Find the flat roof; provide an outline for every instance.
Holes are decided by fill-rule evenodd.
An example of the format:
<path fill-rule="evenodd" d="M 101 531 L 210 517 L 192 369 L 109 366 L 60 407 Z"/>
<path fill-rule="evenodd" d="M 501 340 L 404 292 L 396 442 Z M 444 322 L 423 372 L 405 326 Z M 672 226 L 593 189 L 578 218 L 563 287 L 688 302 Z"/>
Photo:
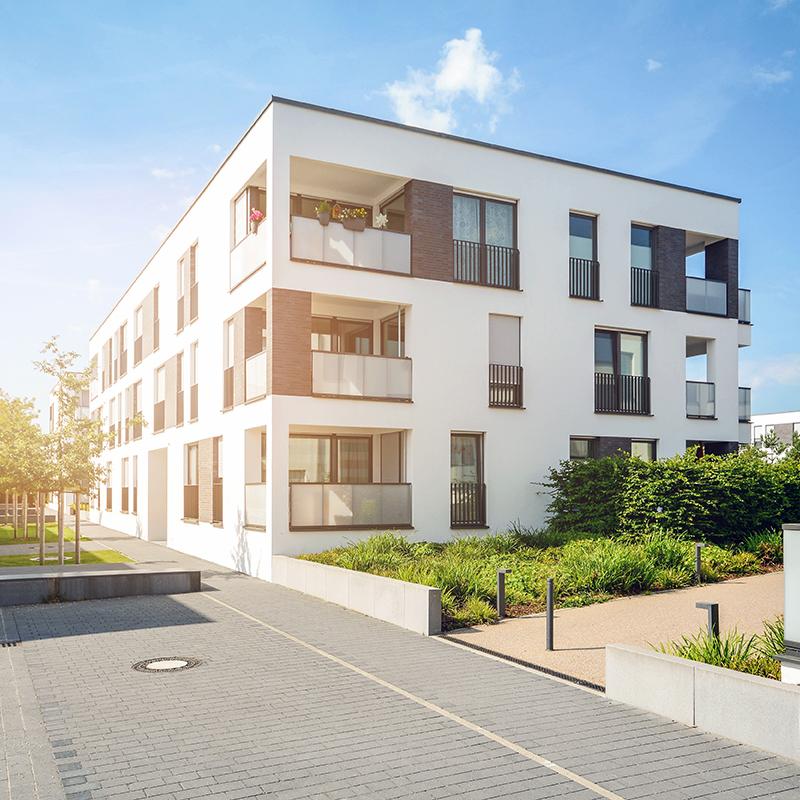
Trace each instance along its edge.
<path fill-rule="evenodd" d="M 217 168 L 191 203 L 165 236 L 153 253 L 129 284 L 100 323 L 94 329 L 90 335 L 91 340 L 108 319 L 136 281 L 144 272 L 232 155 L 244 139 L 273 103 L 277 103 L 318 112 L 395 128 L 535 159 L 660 186 L 693 193 L 737 203 L 742 203 L 741 198 L 607 168 L 597 166 L 470 138 L 409 125 L 398 122 L 272 95 L 269 101 L 258 114 Z"/>

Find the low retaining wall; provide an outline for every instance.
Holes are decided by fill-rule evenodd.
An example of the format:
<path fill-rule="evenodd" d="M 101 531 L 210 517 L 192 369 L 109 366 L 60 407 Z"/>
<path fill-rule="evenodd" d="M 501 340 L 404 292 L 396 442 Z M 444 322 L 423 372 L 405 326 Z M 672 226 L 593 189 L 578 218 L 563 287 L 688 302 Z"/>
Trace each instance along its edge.
<path fill-rule="evenodd" d="M 787 758 L 800 761 L 800 687 L 660 653 L 639 647 L 624 645 L 606 645 L 606 695 L 610 698 Z"/>
<path fill-rule="evenodd" d="M 64 601 L 100 599 L 138 595 L 175 594 L 200 591 L 201 585 L 200 570 L 152 570 L 126 569 L 128 570 L 53 571 L 14 575 L 0 575 L 0 606 L 36 604 L 57 598 Z"/>
<path fill-rule="evenodd" d="M 441 589 L 285 556 L 273 556 L 272 581 L 278 584 L 424 635 L 434 635 L 441 632 Z"/>

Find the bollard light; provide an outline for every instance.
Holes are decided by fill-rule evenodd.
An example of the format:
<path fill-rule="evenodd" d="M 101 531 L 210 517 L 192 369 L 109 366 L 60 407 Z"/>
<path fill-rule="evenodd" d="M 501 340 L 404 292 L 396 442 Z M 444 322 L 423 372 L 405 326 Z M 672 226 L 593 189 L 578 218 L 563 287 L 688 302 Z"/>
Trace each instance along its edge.
<path fill-rule="evenodd" d="M 696 602 L 696 608 L 702 609 L 706 609 L 708 613 L 708 632 L 710 636 L 718 639 L 720 635 L 719 612 L 719 604 L 712 602 Z"/>
<path fill-rule="evenodd" d="M 555 650 L 553 642 L 554 638 L 553 629 L 554 605 L 553 578 L 547 578 L 546 605 L 546 650 L 551 651 Z"/>
<path fill-rule="evenodd" d="M 706 545 L 701 542 L 695 542 L 695 583 L 699 585 L 701 582 L 701 551 Z"/>
<path fill-rule="evenodd" d="M 510 569 L 500 569 L 497 573 L 496 605 L 498 617 L 501 619 L 506 616 L 505 575 L 512 573 Z"/>

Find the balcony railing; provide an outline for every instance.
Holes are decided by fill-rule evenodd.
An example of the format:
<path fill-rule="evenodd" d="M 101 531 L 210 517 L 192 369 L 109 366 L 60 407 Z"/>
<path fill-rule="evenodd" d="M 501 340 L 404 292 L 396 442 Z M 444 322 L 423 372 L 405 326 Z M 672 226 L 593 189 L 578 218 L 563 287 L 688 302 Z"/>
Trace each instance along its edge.
<path fill-rule="evenodd" d="M 184 422 L 184 394 L 183 390 L 176 391 L 176 425 L 182 425 Z"/>
<path fill-rule="evenodd" d="M 627 375 L 612 373 L 595 373 L 595 411 L 602 413 L 636 414 L 645 415 L 650 414 L 650 379 L 646 376 Z"/>
<path fill-rule="evenodd" d="M 198 284 L 196 283 L 190 287 L 189 302 L 189 321 L 190 323 L 196 320 L 198 316 Z"/>
<path fill-rule="evenodd" d="M 185 320 L 184 321 L 185 298 L 182 296 L 177 299 L 177 330 L 180 331 L 184 328 Z"/>
<path fill-rule="evenodd" d="M 738 321 L 744 324 L 751 324 L 751 289 L 738 288 Z"/>
<path fill-rule="evenodd" d="M 121 492 L 121 512 L 127 513 L 129 510 L 128 502 L 129 498 L 129 492 L 128 487 L 122 487 Z"/>
<path fill-rule="evenodd" d="M 404 483 L 392 484 L 341 484 L 289 483 L 290 530 L 351 529 L 369 529 L 381 530 L 411 527 L 411 484 Z"/>
<path fill-rule="evenodd" d="M 688 418 L 707 419 L 712 419 L 716 417 L 715 400 L 715 384 L 706 382 L 686 381 L 686 414 Z"/>
<path fill-rule="evenodd" d="M 112 511 L 113 491 L 111 487 L 106 487 L 106 511 Z"/>
<path fill-rule="evenodd" d="M 312 392 L 319 395 L 411 401 L 412 393 L 412 359 L 404 358 L 318 351 L 313 351 L 312 356 Z"/>
<path fill-rule="evenodd" d="M 686 276 L 686 307 L 687 311 L 720 316 L 727 316 L 727 283 L 722 281 Z"/>
<path fill-rule="evenodd" d="M 489 364 L 489 406 L 504 408 L 523 408 L 523 368 L 519 366 L 500 364 Z"/>
<path fill-rule="evenodd" d="M 484 483 L 476 483 L 456 482 L 451 484 L 450 493 L 450 508 L 451 528 L 486 527 L 486 488 Z"/>
<path fill-rule="evenodd" d="M 248 401 L 265 396 L 267 392 L 267 354 L 265 350 L 249 357 L 245 363 L 245 400 Z"/>
<path fill-rule="evenodd" d="M 132 513 L 136 514 L 138 510 L 138 489 L 135 485 L 132 489 Z"/>
<path fill-rule="evenodd" d="M 142 360 L 143 341 L 143 337 L 140 336 L 134 340 L 134 365 L 138 365 Z"/>
<path fill-rule="evenodd" d="M 657 270 L 647 268 L 635 267 L 631 267 L 631 305 L 655 308 L 659 308 L 659 274 Z"/>
<path fill-rule="evenodd" d="M 153 349 L 155 350 L 159 348 L 160 344 L 160 321 L 157 317 L 153 322 Z"/>
<path fill-rule="evenodd" d="M 198 417 L 198 384 L 193 384 L 190 388 L 190 410 L 189 417 L 190 421 L 195 421 Z"/>
<path fill-rule="evenodd" d="M 223 408 L 228 409 L 233 407 L 234 403 L 234 367 L 230 366 L 224 370 L 223 379 L 224 387 Z"/>
<path fill-rule="evenodd" d="M 571 297 L 595 300 L 599 300 L 599 262 L 594 260 L 570 257 L 569 261 L 570 281 L 569 291 Z"/>
<path fill-rule="evenodd" d="M 265 483 L 250 483 L 245 485 L 245 526 L 253 528 L 266 529 L 266 498 L 267 492 Z"/>
<path fill-rule="evenodd" d="M 199 487 L 196 485 L 184 485 L 184 495 L 183 518 L 190 520 L 199 520 Z"/>
<path fill-rule="evenodd" d="M 738 408 L 739 422 L 749 423 L 751 419 L 751 387 L 738 387 Z"/>
<path fill-rule="evenodd" d="M 120 354 L 119 361 L 119 371 L 120 377 L 124 377 L 127 372 L 127 350 L 123 350 Z"/>
<path fill-rule="evenodd" d="M 165 424 L 165 402 L 164 400 L 154 403 L 153 418 L 153 428 L 154 432 L 160 432 L 164 430 Z"/>
<path fill-rule="evenodd" d="M 223 519 L 223 486 L 222 479 L 218 479 L 212 486 L 212 523 L 222 523 Z"/>
<path fill-rule="evenodd" d="M 316 219 L 294 216 L 291 219 L 291 259 L 326 264 L 357 267 L 407 275 L 411 273 L 411 236 L 405 233 L 372 228 L 367 228 L 363 231 L 346 230 L 341 223 L 332 221 L 325 227 Z"/>
<path fill-rule="evenodd" d="M 515 248 L 461 240 L 454 240 L 454 281 L 501 288 L 519 289 L 519 251 Z"/>
<path fill-rule="evenodd" d="M 234 288 L 265 264 L 268 250 L 267 243 L 268 224 L 260 224 L 255 232 L 247 235 L 234 247 L 230 254 L 229 276 L 230 288 Z M 196 284 L 192 289 L 193 293 L 190 297 L 190 307 L 196 303 Z M 194 306 L 190 312 L 190 318 L 194 318 L 197 314 L 197 310 Z"/>

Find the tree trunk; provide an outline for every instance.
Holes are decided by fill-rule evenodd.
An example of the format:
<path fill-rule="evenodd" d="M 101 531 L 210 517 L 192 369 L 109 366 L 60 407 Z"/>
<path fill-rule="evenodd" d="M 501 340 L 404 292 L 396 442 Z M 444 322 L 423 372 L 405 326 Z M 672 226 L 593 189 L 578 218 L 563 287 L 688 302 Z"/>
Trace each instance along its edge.
<path fill-rule="evenodd" d="M 46 519 L 45 503 L 46 495 L 40 491 L 38 494 L 38 515 L 37 525 L 39 541 L 39 561 L 40 565 L 45 565 L 45 555 Z"/>
<path fill-rule="evenodd" d="M 16 539 L 17 537 L 18 525 L 18 494 L 16 490 L 14 490 L 12 499 L 13 505 L 13 538 Z"/>
<path fill-rule="evenodd" d="M 75 540 L 74 564 L 80 564 L 80 492 L 76 491 L 74 495 L 75 499 L 75 520 L 74 524 Z"/>
<path fill-rule="evenodd" d="M 58 563 L 63 566 L 64 562 L 64 495 L 63 491 L 60 487 L 58 491 L 57 512 L 58 536 Z"/>
<path fill-rule="evenodd" d="M 9 520 L 8 521 L 9 511 L 9 491 L 7 488 L 5 491 L 4 520 L 4 524 L 8 524 Z"/>
<path fill-rule="evenodd" d="M 28 495 L 27 491 L 22 493 L 23 505 L 22 514 L 23 540 L 27 542 L 28 534 Z"/>

